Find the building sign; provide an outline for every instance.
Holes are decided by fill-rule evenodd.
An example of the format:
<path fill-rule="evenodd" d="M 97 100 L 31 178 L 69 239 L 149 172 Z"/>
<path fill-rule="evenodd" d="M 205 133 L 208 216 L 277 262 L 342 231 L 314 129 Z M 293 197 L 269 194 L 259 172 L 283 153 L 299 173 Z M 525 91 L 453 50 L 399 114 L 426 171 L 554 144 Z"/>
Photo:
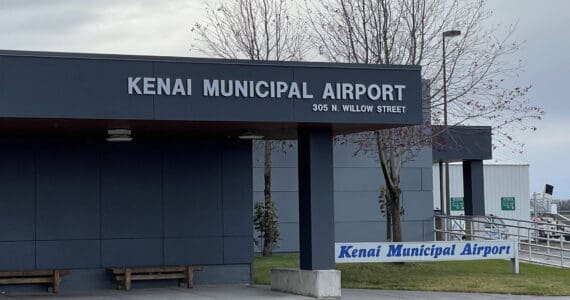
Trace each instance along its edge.
<path fill-rule="evenodd" d="M 11 76 L 1 76 L 0 85 L 4 105 L 0 113 L 0 117 L 59 118 L 184 121 L 201 122 L 239 122 L 293 124 L 336 124 L 347 127 L 355 125 L 378 125 L 384 127 L 406 125 L 418 125 L 422 123 L 422 87 L 420 66 L 395 66 L 316 63 L 260 62 L 233 60 L 161 57 L 86 55 L 55 55 L 45 54 L 43 58 L 5 55 L 0 52 L 0 70 Z M 41 87 L 34 89 L 21 89 L 21 82 L 42 82 Z M 365 130 L 374 126 L 361 126 Z"/>
<path fill-rule="evenodd" d="M 501 208 L 502 210 L 513 211 L 515 210 L 515 197 L 501 197 Z"/>
<path fill-rule="evenodd" d="M 473 241 L 455 241 L 443 242 L 439 241 L 427 242 L 378 243 L 335 243 L 335 259 L 336 263 L 366 263 L 389 262 L 425 262 L 444 261 L 467 260 L 504 259 L 511 259 L 513 262 L 513 271 L 518 274 L 518 248 L 515 240 L 477 240 Z"/>
<path fill-rule="evenodd" d="M 241 101 L 265 99 L 269 101 L 304 101 L 310 104 L 304 107 L 305 112 L 340 114 L 344 113 L 375 114 L 406 114 L 410 101 L 404 101 L 409 98 L 406 84 L 371 82 L 336 82 L 328 81 L 314 83 L 310 81 L 262 80 L 224 79 L 203 78 L 198 80 L 189 78 L 152 77 L 130 76 L 127 79 L 127 94 L 132 95 L 180 96 L 204 98 L 231 99 L 235 101 Z M 192 92 L 198 89 L 198 93 Z"/>
<path fill-rule="evenodd" d="M 450 203 L 451 211 L 464 211 L 464 198 L 462 197 L 451 197 L 450 199 Z"/>

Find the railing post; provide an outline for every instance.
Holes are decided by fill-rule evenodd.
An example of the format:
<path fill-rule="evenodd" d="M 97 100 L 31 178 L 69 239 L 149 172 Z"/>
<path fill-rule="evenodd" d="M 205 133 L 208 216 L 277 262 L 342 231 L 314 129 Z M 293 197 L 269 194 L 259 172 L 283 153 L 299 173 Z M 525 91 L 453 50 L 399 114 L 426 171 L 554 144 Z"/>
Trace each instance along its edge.
<path fill-rule="evenodd" d="M 521 241 L 520 240 L 520 221 L 517 221 L 517 242 Z"/>
<path fill-rule="evenodd" d="M 551 251 L 550 250 L 550 241 L 552 236 L 553 236 L 551 231 L 549 231 L 549 233 L 547 235 L 547 252 L 549 255 Z"/>
<path fill-rule="evenodd" d="M 515 274 L 519 274 L 519 247 L 518 242 L 513 240 L 514 254 L 514 258 L 511 259 L 512 271 Z"/>
<path fill-rule="evenodd" d="M 560 236 L 560 267 L 563 268 L 564 266 L 564 235 L 563 237 L 561 233 Z"/>
<path fill-rule="evenodd" d="M 528 251 L 529 249 L 528 254 L 529 255 L 528 258 L 529 262 L 532 261 L 532 246 L 530 230 L 529 228 L 528 233 Z"/>

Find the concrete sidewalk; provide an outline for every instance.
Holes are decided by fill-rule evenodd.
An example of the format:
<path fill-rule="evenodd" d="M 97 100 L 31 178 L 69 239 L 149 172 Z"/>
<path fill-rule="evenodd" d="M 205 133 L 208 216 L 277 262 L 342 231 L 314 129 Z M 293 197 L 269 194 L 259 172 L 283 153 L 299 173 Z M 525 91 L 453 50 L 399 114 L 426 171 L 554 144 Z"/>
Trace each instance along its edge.
<path fill-rule="evenodd" d="M 135 289 L 128 292 L 115 290 L 103 290 L 91 292 L 70 292 L 57 295 L 46 293 L 31 295 L 24 295 L 4 294 L 0 298 L 31 299 L 63 299 L 96 300 L 137 299 L 145 300 L 158 299 L 184 299 L 211 300 L 222 299 L 226 300 L 243 299 L 263 299 L 282 300 L 315 299 L 271 291 L 268 286 L 223 285 L 215 286 L 198 286 L 193 289 L 173 288 Z M 433 292 L 403 291 L 370 290 L 358 289 L 342 289 L 343 299 L 352 300 L 393 299 L 450 299 L 472 300 L 493 299 L 498 299 L 502 300 L 513 299 L 529 300 L 534 299 L 570 299 L 570 297 L 545 297 L 489 294 Z"/>

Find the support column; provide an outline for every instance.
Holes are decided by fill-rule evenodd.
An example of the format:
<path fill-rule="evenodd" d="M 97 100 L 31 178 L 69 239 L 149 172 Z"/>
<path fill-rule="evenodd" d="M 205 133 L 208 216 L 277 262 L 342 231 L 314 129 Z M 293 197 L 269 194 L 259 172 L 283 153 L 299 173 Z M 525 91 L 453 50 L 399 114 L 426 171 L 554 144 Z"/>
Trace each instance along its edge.
<path fill-rule="evenodd" d="M 335 268 L 334 251 L 334 244 L 335 240 L 334 229 L 333 171 L 332 132 L 330 128 L 309 128 L 299 129 L 298 136 L 299 208 L 300 250 L 300 269 L 305 270 L 326 270 Z"/>
<path fill-rule="evenodd" d="M 318 298 L 341 298 L 341 271 L 335 270 L 334 245 L 335 240 L 334 229 L 333 171 L 332 132 L 331 128 L 304 128 L 298 130 L 299 212 L 300 246 L 300 269 L 271 269 L 271 289 Z"/>
<path fill-rule="evenodd" d="M 483 160 L 468 160 L 463 162 L 463 177 L 464 199 L 465 216 L 485 215 L 484 183 L 483 166 Z"/>

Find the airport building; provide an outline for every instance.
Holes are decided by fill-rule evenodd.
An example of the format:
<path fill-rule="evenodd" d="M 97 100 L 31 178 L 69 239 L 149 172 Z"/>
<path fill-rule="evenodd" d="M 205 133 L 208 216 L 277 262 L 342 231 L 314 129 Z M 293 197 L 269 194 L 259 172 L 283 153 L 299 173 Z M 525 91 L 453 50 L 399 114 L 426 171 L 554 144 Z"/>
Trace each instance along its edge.
<path fill-rule="evenodd" d="M 0 51 L 0 217 L 0 271 L 13 271 L 66 269 L 72 271 L 62 279 L 62 290 L 114 288 L 113 275 L 108 268 L 150 267 L 200 265 L 204 269 L 195 276 L 196 283 L 251 283 L 253 252 L 252 202 L 259 199 L 259 161 L 252 149 L 252 138 L 296 140 L 297 150 L 282 161 L 282 170 L 276 169 L 275 199 L 295 199 L 295 203 L 278 210 L 289 210 L 289 219 L 282 213 L 283 239 L 289 241 L 291 251 L 299 249 L 301 257 L 300 269 L 314 271 L 334 269 L 334 239 L 364 239 L 366 230 L 381 230 L 383 221 L 377 221 L 377 191 L 381 182 L 379 168 L 370 166 L 373 157 L 351 160 L 352 146 L 334 146 L 333 136 L 376 129 L 422 124 L 422 87 L 419 66 L 399 66 L 261 62 L 165 57 Z M 466 147 L 459 149 L 423 149 L 415 162 L 407 163 L 402 172 L 405 238 L 427 240 L 434 235 L 428 220 L 433 213 L 433 185 L 432 162 L 437 161 L 463 161 L 465 214 L 484 214 L 482 160 L 490 158 L 490 128 L 478 128 L 475 135 L 469 128 L 458 128 L 453 139 Z M 364 215 L 348 208 L 357 206 L 369 208 Z"/>

